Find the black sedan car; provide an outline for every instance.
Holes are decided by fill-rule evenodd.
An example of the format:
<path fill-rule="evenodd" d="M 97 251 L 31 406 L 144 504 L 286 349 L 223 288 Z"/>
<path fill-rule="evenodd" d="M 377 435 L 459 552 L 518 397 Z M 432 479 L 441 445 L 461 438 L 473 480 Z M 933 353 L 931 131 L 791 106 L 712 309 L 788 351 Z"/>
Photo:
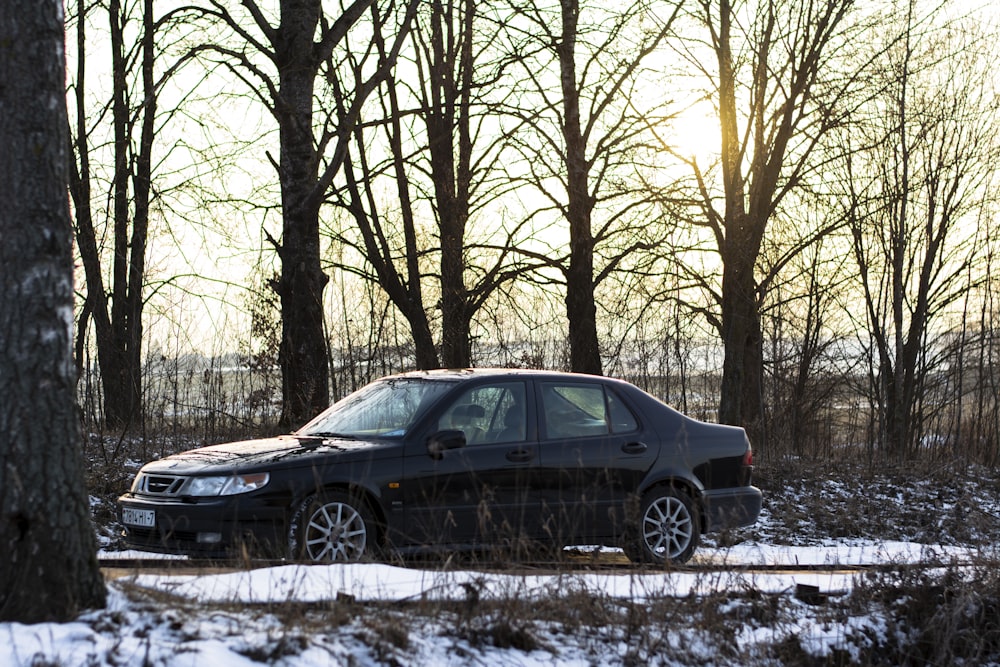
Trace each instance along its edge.
<path fill-rule="evenodd" d="M 679 564 L 690 558 L 704 532 L 753 524 L 761 508 L 761 492 L 751 485 L 752 449 L 743 429 L 692 420 L 629 383 L 603 377 L 539 371 L 482 369 L 407 373 L 378 380 L 341 400 L 292 435 L 210 446 L 170 456 L 144 465 L 117 504 L 126 544 L 139 549 L 210 556 L 252 552 L 310 561 L 345 561 L 430 550 L 510 549 L 602 544 L 622 547 L 632 561 Z"/>

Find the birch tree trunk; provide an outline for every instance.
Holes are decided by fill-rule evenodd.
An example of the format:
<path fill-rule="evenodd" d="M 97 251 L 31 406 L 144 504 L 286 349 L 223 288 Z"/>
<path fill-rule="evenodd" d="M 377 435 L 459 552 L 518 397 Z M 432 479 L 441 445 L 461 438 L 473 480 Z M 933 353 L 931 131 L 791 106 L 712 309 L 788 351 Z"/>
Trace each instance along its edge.
<path fill-rule="evenodd" d="M 0 621 L 34 622 L 70 619 L 84 608 L 103 607 L 106 593 L 98 564 L 82 475 L 79 423 L 74 399 L 75 383 L 72 353 L 73 299 L 72 233 L 67 202 L 68 150 L 62 4 L 57 0 L 10 0 L 0 5 L 0 146 L 0 240 L 0 490 Z"/>

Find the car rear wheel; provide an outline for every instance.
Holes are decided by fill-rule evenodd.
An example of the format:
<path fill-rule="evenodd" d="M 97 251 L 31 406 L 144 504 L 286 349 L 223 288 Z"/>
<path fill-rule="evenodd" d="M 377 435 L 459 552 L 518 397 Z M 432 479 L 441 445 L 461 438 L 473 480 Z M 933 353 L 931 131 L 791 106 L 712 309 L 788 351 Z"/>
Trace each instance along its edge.
<path fill-rule="evenodd" d="M 690 496 L 681 489 L 673 487 L 658 487 L 647 492 L 642 498 L 638 522 L 628 539 L 625 552 L 632 561 L 660 564 L 672 563 L 680 564 L 689 560 L 697 547 L 700 536 L 699 522 Z"/>
<path fill-rule="evenodd" d="M 341 492 L 330 492 L 307 498 L 298 508 L 293 517 L 289 537 L 289 549 L 292 559 L 319 562 L 351 562 L 358 561 L 372 554 L 376 543 L 375 524 L 370 511 L 364 502 Z"/>

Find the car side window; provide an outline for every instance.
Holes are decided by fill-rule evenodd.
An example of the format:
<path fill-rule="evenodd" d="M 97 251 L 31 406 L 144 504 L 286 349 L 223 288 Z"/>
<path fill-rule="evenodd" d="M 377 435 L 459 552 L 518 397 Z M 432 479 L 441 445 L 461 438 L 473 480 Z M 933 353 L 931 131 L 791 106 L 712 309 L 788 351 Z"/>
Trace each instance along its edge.
<path fill-rule="evenodd" d="M 546 433 L 550 439 L 607 435 L 609 431 L 603 387 L 599 385 L 545 383 L 542 389 L 542 396 Z"/>
<path fill-rule="evenodd" d="M 620 399 L 601 385 L 591 384 L 567 384 L 545 383 L 542 388 L 542 396 L 546 435 L 550 439 L 596 436 L 634 431 L 638 428 L 638 423 L 631 411 L 622 403 Z"/>
<path fill-rule="evenodd" d="M 439 421 L 439 430 L 459 430 L 464 431 L 467 445 L 485 443 L 520 442 L 526 440 L 526 390 L 523 382 L 510 382 L 491 385 L 479 386 L 462 393 L 446 410 Z"/>
<path fill-rule="evenodd" d="M 611 429 L 612 433 L 626 433 L 638 430 L 638 422 L 631 410 L 621 401 L 613 391 L 608 391 L 607 395 Z"/>

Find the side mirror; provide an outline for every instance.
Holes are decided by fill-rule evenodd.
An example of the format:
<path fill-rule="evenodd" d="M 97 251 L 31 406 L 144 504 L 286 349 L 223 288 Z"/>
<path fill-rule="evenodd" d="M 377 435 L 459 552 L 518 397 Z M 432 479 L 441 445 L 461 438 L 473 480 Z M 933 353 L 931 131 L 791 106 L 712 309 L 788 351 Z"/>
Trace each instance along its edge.
<path fill-rule="evenodd" d="M 441 459 L 444 451 L 454 449 L 461 448 L 466 446 L 466 438 L 464 432 L 460 430 L 444 430 L 433 434 L 429 438 L 427 444 L 427 449 L 430 456 L 435 459 Z"/>

